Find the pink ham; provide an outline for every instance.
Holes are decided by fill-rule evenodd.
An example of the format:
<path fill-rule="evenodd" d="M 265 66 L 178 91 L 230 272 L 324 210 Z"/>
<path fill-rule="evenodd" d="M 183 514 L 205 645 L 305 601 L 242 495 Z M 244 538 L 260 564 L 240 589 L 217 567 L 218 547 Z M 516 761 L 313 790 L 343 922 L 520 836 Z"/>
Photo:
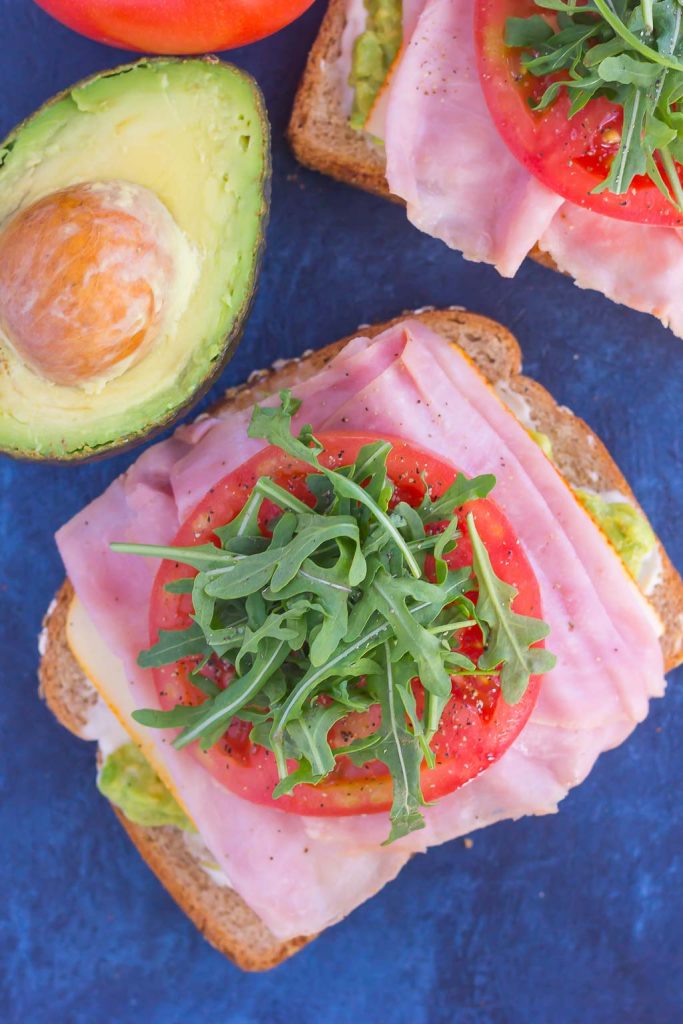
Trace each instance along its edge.
<path fill-rule="evenodd" d="M 499 478 L 494 496 L 513 524 L 536 570 L 558 665 L 546 679 L 533 716 L 507 755 L 471 783 L 426 810 L 427 828 L 386 849 L 379 846 L 388 828 L 385 814 L 335 819 L 302 818 L 248 803 L 220 788 L 186 750 L 175 752 L 165 735 L 153 733 L 158 751 L 207 844 L 240 893 L 279 937 L 312 933 L 339 919 L 392 878 L 411 853 L 501 819 L 554 811 L 570 787 L 582 781 L 601 752 L 621 742 L 647 713 L 648 697 L 663 693 L 663 666 L 655 615 L 599 532 L 550 463 L 466 357 L 417 322 L 406 321 L 370 341 L 356 339 L 324 370 L 297 390 L 304 402 L 299 416 L 317 429 L 357 427 L 401 436 L 452 460 L 469 475 L 492 470 Z M 191 507 L 218 479 L 254 451 L 258 443 L 244 439 L 249 412 L 199 422 L 146 452 L 134 467 L 59 532 L 58 541 L 69 576 L 105 643 L 123 660 L 139 707 L 156 703 L 151 674 L 138 669 L 134 660 L 143 645 L 149 593 L 156 566 L 152 561 L 111 554 L 106 547 L 111 539 L 168 540 Z"/>
<path fill-rule="evenodd" d="M 660 226 L 644 225 L 617 220 L 565 202 L 538 241 L 539 248 L 550 254 L 559 268 L 572 276 L 579 287 L 600 291 L 614 301 L 653 315 L 678 336 L 683 337 L 683 309 L 681 286 L 683 278 L 683 238 L 679 230 Z"/>
<path fill-rule="evenodd" d="M 494 264 L 504 276 L 513 276 L 562 203 L 562 199 L 533 178 L 511 154 L 494 127 L 480 87 L 474 52 L 471 3 L 461 0 L 428 0 L 391 81 L 386 116 L 385 140 L 388 184 L 392 192 L 406 200 L 410 220 L 419 228 L 463 252 L 465 258 Z"/>

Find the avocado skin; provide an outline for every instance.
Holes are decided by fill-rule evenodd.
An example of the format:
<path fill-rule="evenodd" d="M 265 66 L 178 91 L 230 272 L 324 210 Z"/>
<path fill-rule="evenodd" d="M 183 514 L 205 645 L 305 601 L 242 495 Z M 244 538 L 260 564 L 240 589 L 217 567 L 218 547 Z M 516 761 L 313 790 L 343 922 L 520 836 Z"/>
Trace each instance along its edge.
<path fill-rule="evenodd" d="M 223 339 L 221 356 L 210 363 L 204 378 L 182 402 L 152 424 L 134 433 L 122 435 L 111 441 L 90 449 L 87 445 L 77 450 L 45 454 L 34 451 L 20 451 L 0 444 L 0 452 L 16 460 L 54 464 L 95 462 L 132 449 L 152 439 L 172 426 L 192 409 L 208 391 L 220 376 L 230 360 L 241 338 L 254 303 L 265 248 L 270 209 L 272 174 L 271 140 L 270 125 L 263 95 L 254 77 L 241 68 L 212 56 L 178 58 L 162 56 L 154 58 L 146 58 L 86 77 L 54 95 L 16 126 L 0 144 L 0 169 L 18 137 L 37 115 L 69 96 L 75 91 L 86 87 L 99 80 L 125 74 L 139 67 L 204 63 L 223 67 L 236 73 L 250 85 L 257 114 L 261 123 L 264 145 L 262 174 L 259 183 L 261 198 L 260 227 L 258 240 L 252 252 L 250 281 L 241 307 L 235 314 L 231 328 Z"/>

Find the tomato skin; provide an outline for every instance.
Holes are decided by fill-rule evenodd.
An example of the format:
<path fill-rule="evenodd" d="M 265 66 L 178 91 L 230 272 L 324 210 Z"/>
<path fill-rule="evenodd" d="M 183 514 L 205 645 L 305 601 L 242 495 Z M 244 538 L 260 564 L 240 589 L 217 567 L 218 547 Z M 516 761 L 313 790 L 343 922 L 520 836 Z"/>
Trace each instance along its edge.
<path fill-rule="evenodd" d="M 561 90 L 557 99 L 545 111 L 535 112 L 529 107 L 528 98 L 539 99 L 547 87 L 557 76 L 537 78 L 521 69 L 521 52 L 504 45 L 505 19 L 548 13 L 531 0 L 475 0 L 475 41 L 480 79 L 486 102 L 500 135 L 516 158 L 539 180 L 557 194 L 576 204 L 613 218 L 640 223 L 675 227 L 683 225 L 683 215 L 667 200 L 648 176 L 637 176 L 624 194 L 605 191 L 593 195 L 593 190 L 607 177 L 612 159 L 618 149 L 623 119 L 622 108 L 603 97 L 594 98 L 579 112 L 569 119 L 571 100 L 566 89 Z"/>
<path fill-rule="evenodd" d="M 385 766 L 375 761 L 358 768 L 341 756 L 336 771 L 317 786 L 299 785 L 293 792 L 274 801 L 272 794 L 278 780 L 273 754 L 249 742 L 250 725 L 235 719 L 220 742 L 205 753 L 195 744 L 190 749 L 223 786 L 251 801 L 302 815 L 347 815 L 388 811 L 392 800 L 392 782 Z M 432 744 L 437 759 L 434 769 L 422 768 L 422 787 L 426 800 L 435 799 L 463 785 L 500 757 L 521 731 L 536 703 L 542 677 L 533 677 L 522 700 L 512 707 L 501 700 L 497 677 L 481 681 L 454 676 L 453 695 L 442 717 L 442 726 Z M 213 529 L 235 517 L 259 477 L 267 475 L 301 499 L 308 493 L 302 475 L 311 471 L 270 446 L 220 481 L 186 519 L 173 543 L 180 545 L 199 544 L 214 540 Z M 448 561 L 452 569 L 471 564 L 471 547 L 464 521 L 471 510 L 498 575 L 519 590 L 513 606 L 519 613 L 540 617 L 542 613 L 538 583 L 511 526 L 494 502 L 484 498 L 457 510 L 463 536 Z M 424 494 L 423 473 L 436 497 L 455 480 L 456 470 L 439 459 L 394 439 L 387 467 L 401 499 L 417 505 Z M 169 581 L 196 574 L 182 564 L 164 560 L 155 579 L 150 608 L 150 642 L 156 642 L 159 630 L 186 627 L 192 607 L 190 595 L 169 594 L 164 588 Z M 188 659 L 153 670 L 161 707 L 168 710 L 180 703 L 199 703 L 204 699 L 187 678 L 196 660 Z M 362 445 L 378 439 L 374 435 L 347 434 L 321 435 L 325 450 L 320 460 L 333 467 L 354 461 Z M 376 729 L 379 722 L 379 708 L 370 708 L 367 712 L 351 714 L 331 730 L 330 741 L 337 748 Z M 481 650 L 481 635 L 476 627 L 463 631 L 459 650 L 476 659 Z M 423 703 L 423 692 L 418 680 L 413 681 L 419 713 Z M 211 673 L 216 682 L 229 682 L 230 669 L 221 681 L 222 666 Z"/>
<path fill-rule="evenodd" d="M 314 0 L 35 0 L 40 7 L 59 21 L 83 35 L 107 45 L 148 53 L 169 54 L 197 54 L 235 48 L 263 38 L 277 31 L 296 19 L 312 4 Z"/>

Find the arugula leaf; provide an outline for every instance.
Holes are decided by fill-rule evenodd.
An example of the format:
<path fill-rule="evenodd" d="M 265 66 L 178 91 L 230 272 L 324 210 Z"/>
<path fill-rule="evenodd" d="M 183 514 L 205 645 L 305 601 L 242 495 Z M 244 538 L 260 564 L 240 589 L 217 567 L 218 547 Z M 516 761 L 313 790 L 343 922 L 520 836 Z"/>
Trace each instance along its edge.
<path fill-rule="evenodd" d="M 361 448 L 355 461 L 351 468 L 351 479 L 363 487 L 366 493 L 372 497 L 382 511 L 386 512 L 393 492 L 393 486 L 388 476 L 387 469 L 387 459 L 392 447 L 389 441 L 377 441 Z"/>
<path fill-rule="evenodd" d="M 291 791 L 301 780 L 301 774 L 305 773 L 307 782 L 315 784 L 323 779 L 333 771 L 336 765 L 336 757 L 329 742 L 328 735 L 332 727 L 339 721 L 348 715 L 348 708 L 342 704 L 334 702 L 327 705 L 316 704 L 309 708 L 297 719 L 291 722 L 288 728 L 288 740 L 299 752 L 298 770 L 284 777 L 273 792 L 275 798 Z"/>
<path fill-rule="evenodd" d="M 198 624 L 194 623 L 185 630 L 160 630 L 157 643 L 147 650 L 140 653 L 137 662 L 140 667 L 145 668 L 157 667 L 173 663 L 183 658 L 204 653 L 206 646 L 204 632 Z"/>
<path fill-rule="evenodd" d="M 531 675 L 549 671 L 556 662 L 555 656 L 544 648 L 538 648 L 531 646 L 544 638 L 550 633 L 547 624 L 541 620 L 518 614 L 510 608 L 517 593 L 516 589 L 498 578 L 494 573 L 488 553 L 477 532 L 473 514 L 468 513 L 467 524 L 473 550 L 473 566 L 479 589 L 477 616 L 488 628 L 485 651 L 479 659 L 480 670 L 493 670 L 501 666 L 500 677 L 502 694 L 508 704 L 517 704 L 525 692 Z"/>
<path fill-rule="evenodd" d="M 655 115 L 650 115 L 645 122 L 644 142 L 646 149 L 652 152 L 669 146 L 677 137 L 677 133 L 675 129 L 661 120 Z"/>
<path fill-rule="evenodd" d="M 574 61 L 589 41 L 599 33 L 599 25 L 587 26 L 579 24 L 563 29 L 552 37 L 553 45 L 540 47 L 540 55 L 522 59 L 522 66 L 524 70 L 538 76 L 551 74 L 564 69 Z"/>
<path fill-rule="evenodd" d="M 174 746 L 179 749 L 196 739 L 202 739 L 207 730 L 220 729 L 216 739 L 210 733 L 214 743 L 223 733 L 238 710 L 256 696 L 268 679 L 284 662 L 288 649 L 285 641 L 269 638 L 262 642 L 251 667 L 243 676 L 235 678 L 229 687 L 222 691 L 218 696 L 202 705 L 203 715 L 198 716 L 188 725 L 174 742 Z M 204 749 L 213 744 L 209 742 Z"/>
<path fill-rule="evenodd" d="M 495 476 L 491 474 L 485 474 L 468 479 L 463 473 L 457 473 L 455 481 L 440 497 L 434 500 L 427 492 L 424 498 L 419 511 L 425 518 L 427 522 L 436 522 L 449 519 L 453 516 L 454 511 L 470 501 L 486 498 L 494 487 L 496 482 Z"/>
<path fill-rule="evenodd" d="M 143 726 L 154 728 L 165 728 L 187 727 L 201 719 L 204 709 L 202 705 L 196 706 L 179 705 L 174 708 L 166 711 L 147 709 L 132 711 L 132 719 Z"/>
<path fill-rule="evenodd" d="M 295 578 L 304 560 L 308 558 L 326 541 L 347 538 L 359 546 L 360 542 L 358 524 L 354 518 L 349 516 L 327 516 L 325 522 L 321 524 L 318 516 L 309 514 L 299 517 L 297 534 L 283 551 L 270 581 L 270 591 L 275 595 Z"/>
<path fill-rule="evenodd" d="M 547 20 L 538 14 L 527 17 L 509 17 L 506 21 L 504 38 L 506 46 L 517 48 L 527 48 L 536 49 L 553 36 L 553 29 Z"/>
<path fill-rule="evenodd" d="M 309 658 L 313 666 L 323 665 L 330 659 L 345 636 L 348 628 L 348 612 L 349 602 L 356 589 L 350 585 L 349 558 L 343 551 L 334 567 L 323 567 L 310 560 L 303 562 L 295 579 L 277 593 L 277 599 L 285 602 L 298 595 L 309 594 L 316 598 L 316 605 L 320 613 L 320 623 L 314 625 L 309 636 Z M 269 588 L 264 595 L 267 600 L 275 600 L 276 596 Z"/>
<path fill-rule="evenodd" d="M 393 800 L 390 814 L 391 832 L 382 845 L 387 845 L 411 832 L 426 827 L 421 810 L 425 803 L 421 788 L 420 770 L 423 758 L 423 750 L 418 737 L 407 727 L 403 703 L 397 693 L 397 677 L 405 676 L 411 670 L 404 662 L 397 665 L 392 662 L 390 645 L 385 642 L 384 651 L 383 671 L 372 679 L 373 690 L 382 711 L 381 724 L 376 734 L 376 743 L 365 751 L 366 760 L 369 755 L 383 762 L 390 770 L 393 782 Z"/>
<path fill-rule="evenodd" d="M 627 49 L 629 45 L 620 38 L 615 36 L 603 43 L 599 43 L 587 49 L 583 57 L 583 64 L 585 68 L 590 69 L 596 67 L 601 64 L 604 59 L 616 56 L 624 53 Z"/>
<path fill-rule="evenodd" d="M 164 588 L 168 593 L 183 594 L 188 594 L 192 593 L 194 582 L 194 576 L 186 578 L 170 581 L 166 584 Z"/>
<path fill-rule="evenodd" d="M 646 154 L 640 143 L 642 135 L 646 110 L 646 95 L 640 88 L 630 92 L 624 102 L 624 118 L 619 149 L 613 160 L 607 178 L 592 191 L 596 193 L 608 190 L 621 195 L 627 191 L 634 177 L 645 173 L 647 169 Z"/>
<path fill-rule="evenodd" d="M 113 542 L 110 546 L 111 550 L 118 553 L 125 553 L 157 558 L 166 559 L 184 564 L 200 570 L 208 570 L 223 571 L 233 566 L 239 560 L 239 556 L 235 556 L 211 544 L 198 545 L 193 547 L 179 547 Z"/>
<path fill-rule="evenodd" d="M 634 58 L 625 53 L 618 55 L 604 57 L 597 66 L 597 74 L 604 82 L 613 82 L 645 88 L 652 86 L 661 74 L 660 68 L 639 58 Z"/>
<path fill-rule="evenodd" d="M 451 692 L 451 678 L 443 660 L 443 644 L 440 638 L 429 632 L 413 615 L 408 605 L 408 597 L 415 597 L 430 601 L 433 585 L 423 582 L 418 591 L 415 582 L 391 577 L 382 569 L 373 580 L 372 588 L 378 611 L 392 627 L 399 649 L 412 652 L 417 668 L 416 672 L 425 688 L 439 696 L 449 696 Z"/>

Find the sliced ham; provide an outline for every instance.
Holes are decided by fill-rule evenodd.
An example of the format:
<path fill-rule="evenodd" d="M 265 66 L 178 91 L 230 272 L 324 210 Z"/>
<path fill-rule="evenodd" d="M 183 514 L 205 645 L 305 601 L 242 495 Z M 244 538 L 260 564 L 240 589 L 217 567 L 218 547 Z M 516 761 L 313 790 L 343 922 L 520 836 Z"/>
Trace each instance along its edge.
<path fill-rule="evenodd" d="M 683 337 L 683 237 L 678 229 L 620 221 L 565 202 L 538 241 L 539 248 L 550 254 L 559 268 L 572 276 L 578 286 L 599 291 L 614 301 L 653 315 L 677 335 Z"/>
<path fill-rule="evenodd" d="M 498 482 L 493 495 L 514 526 L 535 568 L 558 665 L 546 678 L 530 721 L 504 757 L 472 782 L 426 810 L 427 827 L 388 848 L 379 846 L 387 833 L 386 814 L 317 820 L 250 804 L 222 789 L 187 750 L 174 751 L 166 734 L 152 732 L 157 752 L 208 846 L 239 892 L 279 938 L 312 933 L 339 919 L 392 878 L 410 854 L 498 820 L 554 811 L 568 789 L 584 778 L 601 752 L 621 742 L 647 713 L 648 697 L 663 693 L 663 664 L 656 617 L 608 544 L 548 460 L 464 354 L 416 321 L 405 321 L 372 340 L 356 339 L 319 374 L 294 390 L 304 400 L 298 417 L 318 430 L 356 427 L 403 437 L 452 461 L 466 473 L 495 472 Z M 137 707 L 156 704 L 152 677 L 135 664 L 138 651 L 147 644 L 147 610 L 156 562 L 110 553 L 111 540 L 169 541 L 187 512 L 219 479 L 256 450 L 260 443 L 245 439 L 250 410 L 197 423 L 147 451 L 133 468 L 61 530 L 57 539 L 70 578 L 104 642 L 123 664 Z"/>
<path fill-rule="evenodd" d="M 492 263 L 504 276 L 513 276 L 562 203 L 562 199 L 533 178 L 511 154 L 495 130 L 481 90 L 475 61 L 471 4 L 465 0 L 428 0 L 391 80 L 386 113 L 385 141 L 389 190 L 406 200 L 409 219 L 419 228 L 463 252 L 467 259 Z"/>

